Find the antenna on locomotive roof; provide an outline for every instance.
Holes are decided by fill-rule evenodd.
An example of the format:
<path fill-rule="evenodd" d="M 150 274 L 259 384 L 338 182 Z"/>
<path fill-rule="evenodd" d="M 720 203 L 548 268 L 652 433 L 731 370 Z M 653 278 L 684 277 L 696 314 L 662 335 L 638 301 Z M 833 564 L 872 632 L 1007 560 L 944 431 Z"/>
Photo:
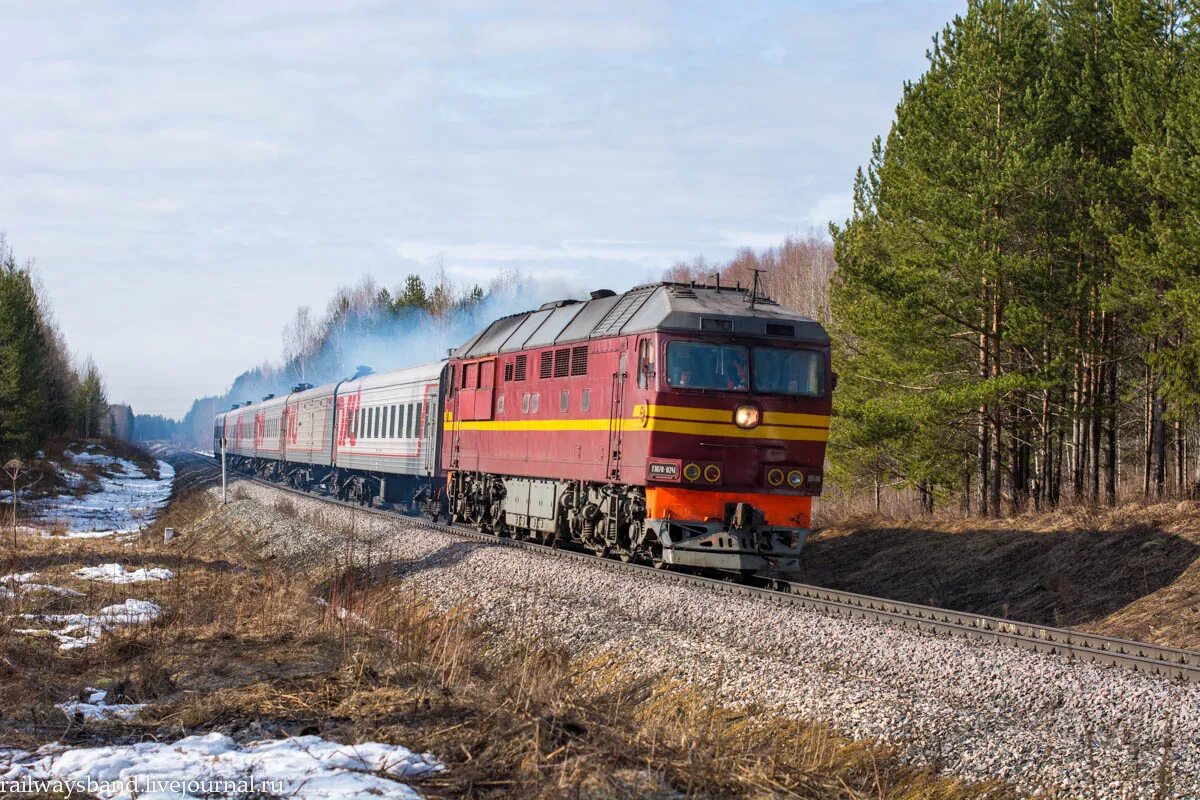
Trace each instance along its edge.
<path fill-rule="evenodd" d="M 720 281 L 720 272 L 718 271 L 714 273 L 716 287 L 715 285 L 715 289 L 719 292 L 721 288 Z"/>
<path fill-rule="evenodd" d="M 760 274 L 764 270 L 756 268 L 752 269 L 753 275 L 753 283 L 750 291 L 749 306 L 754 309 L 756 302 L 760 299 L 767 299 L 764 297 L 760 298 L 759 294 L 760 288 Z"/>

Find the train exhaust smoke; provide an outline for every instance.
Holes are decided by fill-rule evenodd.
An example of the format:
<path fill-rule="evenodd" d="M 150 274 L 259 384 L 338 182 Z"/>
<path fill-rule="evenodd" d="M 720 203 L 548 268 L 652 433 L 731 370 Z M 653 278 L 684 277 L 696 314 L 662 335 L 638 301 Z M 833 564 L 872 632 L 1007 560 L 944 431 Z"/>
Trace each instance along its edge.
<path fill-rule="evenodd" d="M 211 416 L 239 403 L 262 400 L 267 394 L 285 395 L 301 384 L 319 385 L 354 377 L 367 368 L 377 373 L 440 360 L 495 319 L 533 309 L 545 302 L 567 298 L 587 299 L 588 291 L 560 280 L 538 280 L 512 272 L 502 273 L 485 289 L 477 286 L 468 290 L 455 286 L 442 272 L 429 288 L 416 275 L 410 275 L 404 285 L 390 291 L 369 276 L 353 287 L 340 288 L 319 320 L 306 308 L 300 309 L 284 331 L 283 361 L 254 367 L 236 378 L 228 391 L 219 396 L 197 400 L 183 422 L 183 435 L 202 445 L 211 436 Z"/>

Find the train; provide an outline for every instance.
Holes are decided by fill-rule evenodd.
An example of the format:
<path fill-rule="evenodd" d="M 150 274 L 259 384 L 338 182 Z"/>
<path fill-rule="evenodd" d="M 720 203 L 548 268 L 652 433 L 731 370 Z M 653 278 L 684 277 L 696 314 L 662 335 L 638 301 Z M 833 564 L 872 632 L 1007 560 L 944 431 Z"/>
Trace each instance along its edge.
<path fill-rule="evenodd" d="M 813 498 L 820 495 L 836 375 L 831 368 L 829 335 L 819 322 L 781 307 L 752 287 L 659 281 L 621 293 L 598 289 L 585 300 L 566 299 L 495 320 L 443 359 L 377 375 L 363 369 L 347 379 L 317 387 L 300 383 L 289 393 L 237 405 L 214 418 L 213 449 L 232 469 L 348 501 L 430 513 L 493 535 L 527 539 L 659 567 L 751 575 L 795 573 L 810 528 Z"/>

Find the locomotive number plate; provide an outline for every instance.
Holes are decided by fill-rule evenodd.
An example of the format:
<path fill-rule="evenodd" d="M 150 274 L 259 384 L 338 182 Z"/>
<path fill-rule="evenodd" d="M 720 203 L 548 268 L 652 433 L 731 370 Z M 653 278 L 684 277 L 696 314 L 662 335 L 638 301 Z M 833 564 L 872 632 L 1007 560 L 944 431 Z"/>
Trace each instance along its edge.
<path fill-rule="evenodd" d="M 677 482 L 679 480 L 680 468 L 678 463 L 658 462 L 650 462 L 648 465 L 648 476 L 650 479 L 663 481 L 673 481 Z"/>

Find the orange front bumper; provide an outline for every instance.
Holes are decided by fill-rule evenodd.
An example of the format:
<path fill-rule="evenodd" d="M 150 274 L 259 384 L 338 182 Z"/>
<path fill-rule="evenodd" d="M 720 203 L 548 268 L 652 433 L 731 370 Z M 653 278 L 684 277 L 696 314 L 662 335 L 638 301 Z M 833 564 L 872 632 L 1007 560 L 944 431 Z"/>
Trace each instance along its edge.
<path fill-rule="evenodd" d="M 739 491 L 721 491 L 699 490 L 670 487 L 648 487 L 646 491 L 648 519 L 669 519 L 679 521 L 724 521 L 726 503 L 746 502 L 765 514 L 766 523 L 773 526 L 808 528 L 811 523 L 812 497 Z"/>

